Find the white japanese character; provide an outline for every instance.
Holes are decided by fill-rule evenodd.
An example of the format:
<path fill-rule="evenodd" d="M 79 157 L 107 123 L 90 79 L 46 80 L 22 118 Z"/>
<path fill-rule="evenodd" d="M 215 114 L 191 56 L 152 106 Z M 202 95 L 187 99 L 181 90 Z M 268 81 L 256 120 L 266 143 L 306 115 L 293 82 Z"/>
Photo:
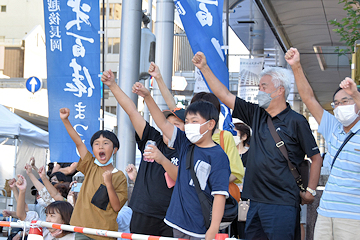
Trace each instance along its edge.
<path fill-rule="evenodd" d="M 62 51 L 62 40 L 60 39 L 50 39 L 50 47 L 51 51 L 53 51 L 57 49 L 60 51 Z"/>
<path fill-rule="evenodd" d="M 172 157 L 171 159 L 171 163 L 177 166 L 178 166 L 178 163 L 179 161 L 177 157 Z"/>
<path fill-rule="evenodd" d="M 61 38 L 60 31 L 60 27 L 58 26 L 52 26 L 54 25 L 50 26 L 50 32 L 49 30 L 50 34 L 50 38 L 57 37 L 57 38 Z"/>
<path fill-rule="evenodd" d="M 79 136 L 83 136 L 84 135 L 80 133 L 77 129 L 79 127 L 80 127 L 86 131 L 88 128 L 88 126 L 86 126 L 79 124 L 75 124 L 77 125 L 73 125 L 75 126 L 73 127 L 78 134 Z M 84 139 L 83 142 L 85 141 Z"/>
<path fill-rule="evenodd" d="M 76 13 L 76 19 L 74 20 L 69 21 L 65 26 L 65 27 L 68 31 L 72 26 L 77 25 L 77 30 L 81 30 L 81 28 L 80 23 L 84 23 L 83 22 L 90 26 L 89 15 L 88 15 L 83 12 L 90 12 L 91 8 L 88 4 L 83 3 L 81 7 L 80 8 L 80 4 L 81 0 L 68 0 L 67 5 L 72 8 L 72 11 Z"/>
<path fill-rule="evenodd" d="M 80 65 L 76 63 L 76 59 L 74 58 L 69 65 L 69 66 L 73 68 L 73 75 L 72 73 L 73 80 L 72 78 L 73 83 L 66 83 L 67 88 L 64 88 L 64 91 L 67 91 L 74 92 L 74 95 L 81 98 L 83 93 L 87 93 L 87 97 L 91 97 L 93 93 L 93 89 L 95 89 L 94 85 L 89 72 L 87 68 L 83 66 L 83 70 L 86 78 L 89 85 L 88 89 L 82 81 L 84 80 L 84 76 L 80 74 L 81 69 Z"/>
<path fill-rule="evenodd" d="M 78 97 L 82 97 L 82 93 L 86 93 L 86 87 L 82 82 L 83 79 L 84 81 L 84 76 L 80 75 L 81 67 L 80 65 L 76 63 L 76 59 L 74 58 L 69 65 L 69 66 L 73 68 L 73 72 L 72 77 L 73 77 L 72 81 L 75 83 L 66 83 L 66 86 L 69 88 L 65 88 L 64 91 L 77 92 L 77 95 L 75 92 L 74 95 Z"/>
<path fill-rule="evenodd" d="M 60 15 L 57 11 L 56 13 L 50 13 L 49 16 L 49 24 L 52 25 L 60 25 Z"/>
<path fill-rule="evenodd" d="M 75 119 L 79 118 L 80 119 L 85 119 L 85 114 L 84 114 L 86 106 L 87 105 L 83 106 L 82 103 L 82 102 L 77 103 L 79 104 L 75 104 L 76 110 L 79 113 L 75 115 Z"/>
<path fill-rule="evenodd" d="M 60 1 L 58 0 L 47 0 L 48 5 L 48 9 L 50 12 L 59 11 L 60 11 Z"/>
<path fill-rule="evenodd" d="M 207 26 L 212 26 L 213 21 L 213 17 L 206 7 L 207 6 L 203 3 L 200 3 L 199 5 L 199 9 L 202 11 L 198 11 L 196 14 L 196 18 L 197 17 L 202 26 L 209 25 Z"/>
<path fill-rule="evenodd" d="M 177 10 L 180 15 L 185 15 L 186 13 L 185 9 L 182 7 L 184 6 L 182 6 L 180 1 L 176 1 L 175 6 Z"/>

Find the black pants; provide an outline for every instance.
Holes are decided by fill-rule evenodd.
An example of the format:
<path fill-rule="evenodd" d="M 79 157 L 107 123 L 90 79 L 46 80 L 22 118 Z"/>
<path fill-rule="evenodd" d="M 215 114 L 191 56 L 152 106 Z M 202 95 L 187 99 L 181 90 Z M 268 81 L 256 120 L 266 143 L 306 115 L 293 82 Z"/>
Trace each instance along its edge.
<path fill-rule="evenodd" d="M 173 229 L 164 223 L 163 219 L 161 219 L 157 218 L 148 216 L 137 212 L 133 212 L 130 224 L 130 232 L 133 233 L 150 235 L 157 236 L 173 237 Z"/>

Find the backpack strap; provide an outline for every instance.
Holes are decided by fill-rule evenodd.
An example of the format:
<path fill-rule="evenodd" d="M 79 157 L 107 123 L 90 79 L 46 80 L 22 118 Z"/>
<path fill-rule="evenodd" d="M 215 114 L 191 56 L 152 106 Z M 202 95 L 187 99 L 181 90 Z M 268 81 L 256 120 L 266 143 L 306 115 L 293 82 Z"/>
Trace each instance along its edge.
<path fill-rule="evenodd" d="M 224 151 L 224 135 L 223 137 L 224 133 L 224 131 L 223 129 L 220 133 L 220 145 Z"/>

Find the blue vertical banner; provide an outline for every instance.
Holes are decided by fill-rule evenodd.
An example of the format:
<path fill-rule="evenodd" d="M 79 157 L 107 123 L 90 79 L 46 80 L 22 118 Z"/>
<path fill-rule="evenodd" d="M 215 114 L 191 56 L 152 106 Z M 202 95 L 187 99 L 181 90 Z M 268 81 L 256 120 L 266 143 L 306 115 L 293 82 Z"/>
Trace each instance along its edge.
<path fill-rule="evenodd" d="M 229 73 L 225 61 L 225 54 L 221 48 L 223 45 L 222 24 L 223 8 L 223 0 L 174 0 L 175 6 L 179 14 L 188 39 L 194 54 L 199 51 L 203 52 L 206 56 L 208 65 L 218 79 L 229 89 Z M 224 122 L 223 129 L 234 133 L 230 109 L 222 103 L 221 105 L 221 111 L 224 116 Z"/>
<path fill-rule="evenodd" d="M 47 82 L 49 109 L 49 121 L 48 121 L 50 152 L 50 158 L 51 162 L 77 162 L 79 158 L 75 145 L 69 136 L 59 116 L 59 109 L 65 107 L 70 109 L 70 114 L 69 119 L 75 129 L 89 150 L 91 150 L 90 141 L 92 134 L 99 130 L 100 104 L 100 39 L 99 32 L 100 28 L 99 5 L 99 0 L 44 0 L 44 10 L 46 41 L 47 61 Z"/>

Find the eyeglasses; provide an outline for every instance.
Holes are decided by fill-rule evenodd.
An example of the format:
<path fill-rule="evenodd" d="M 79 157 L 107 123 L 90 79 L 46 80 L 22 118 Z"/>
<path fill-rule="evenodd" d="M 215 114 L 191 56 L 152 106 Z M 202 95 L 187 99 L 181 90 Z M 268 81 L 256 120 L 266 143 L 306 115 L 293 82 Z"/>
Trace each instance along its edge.
<path fill-rule="evenodd" d="M 332 108 L 338 107 L 340 104 L 340 106 L 343 105 L 348 105 L 354 103 L 354 100 L 351 98 L 343 98 L 342 101 L 335 101 L 331 103 Z"/>

